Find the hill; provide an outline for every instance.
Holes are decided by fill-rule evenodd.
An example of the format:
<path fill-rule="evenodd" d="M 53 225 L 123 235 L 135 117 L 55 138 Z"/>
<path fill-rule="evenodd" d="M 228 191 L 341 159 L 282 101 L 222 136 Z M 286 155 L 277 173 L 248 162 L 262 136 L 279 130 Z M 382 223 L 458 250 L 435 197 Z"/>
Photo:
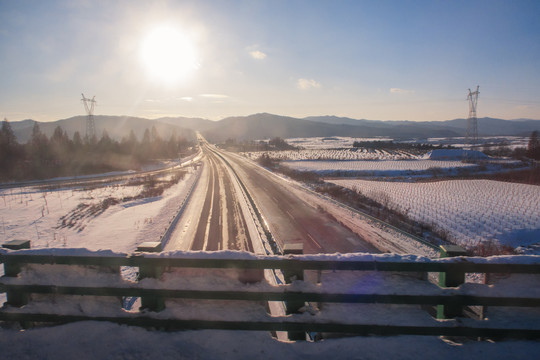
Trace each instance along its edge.
<path fill-rule="evenodd" d="M 201 118 L 174 117 L 163 117 L 154 120 L 156 121 L 177 126 L 184 128 L 191 129 L 197 131 L 203 131 L 212 128 L 217 122 Z"/>
<path fill-rule="evenodd" d="M 445 131 L 454 132 L 461 136 L 465 136 L 467 127 L 467 119 L 456 119 L 444 121 L 429 121 L 425 122 L 403 121 L 384 121 L 360 119 L 360 120 L 345 117 L 327 116 L 315 116 L 303 118 L 306 120 L 337 125 L 342 124 L 357 126 L 372 126 L 381 129 L 395 130 L 396 129 L 407 129 L 410 131 L 418 131 L 418 135 L 423 132 L 428 133 L 435 131 Z M 506 120 L 488 117 L 478 118 L 478 126 L 479 136 L 529 136 L 532 131 L 540 129 L 540 120 L 524 119 Z"/>
<path fill-rule="evenodd" d="M 165 117 L 153 120 L 136 117 L 95 115 L 96 133 L 98 139 L 105 128 L 112 138 L 120 139 L 133 130 L 136 136 L 141 139 L 145 130 L 154 127 L 163 138 L 167 138 L 174 132 L 191 140 L 195 138 L 194 131 L 200 131 L 210 142 L 221 142 L 230 138 L 238 140 L 253 140 L 271 138 L 346 136 L 361 138 L 382 136 L 397 139 L 440 137 L 454 137 L 465 136 L 467 125 L 467 119 L 456 119 L 445 121 L 416 122 L 412 121 L 383 121 L 331 116 L 315 116 L 303 118 L 297 118 L 266 113 L 260 113 L 247 116 L 228 117 L 218 122 L 200 118 L 176 117 Z M 479 118 L 478 122 L 479 136 L 529 136 L 533 130 L 540 130 L 540 120 L 525 119 L 507 120 L 492 118 Z M 39 122 L 41 130 L 50 137 L 56 127 L 61 126 L 71 138 L 76 130 L 84 137 L 86 122 L 86 116 L 76 116 L 52 122 Z M 19 141 L 25 143 L 30 137 L 34 120 L 24 120 L 10 123 Z"/>
<path fill-rule="evenodd" d="M 380 121 L 374 121 L 362 120 L 358 125 L 344 124 L 336 124 L 263 113 L 242 117 L 230 117 L 217 122 L 213 127 L 202 132 L 205 137 L 213 142 L 223 141 L 229 138 L 234 138 L 240 140 L 252 140 L 277 137 L 287 138 L 296 137 L 315 137 L 338 136 L 365 137 L 386 136 L 394 138 L 405 138 L 435 136 L 442 137 L 459 136 L 455 131 L 443 129 L 427 129 L 414 123 L 393 125 Z"/>
<path fill-rule="evenodd" d="M 94 118 L 97 138 L 100 138 L 105 129 L 111 138 L 119 140 L 123 137 L 127 137 L 132 129 L 140 141 L 146 129 L 150 129 L 154 126 L 161 137 L 167 140 L 174 131 L 179 136 L 183 136 L 190 140 L 195 140 L 195 135 L 193 130 L 167 123 L 158 121 L 135 117 L 123 116 L 116 116 L 96 115 Z M 66 131 L 70 139 L 77 130 L 84 137 L 86 130 L 86 116 L 76 116 L 71 118 L 48 122 L 38 122 L 41 131 L 49 137 L 53 134 L 55 128 L 59 126 Z M 17 138 L 20 143 L 26 143 L 31 136 L 33 126 L 35 121 L 31 120 L 25 120 L 17 122 L 9 122 Z"/>

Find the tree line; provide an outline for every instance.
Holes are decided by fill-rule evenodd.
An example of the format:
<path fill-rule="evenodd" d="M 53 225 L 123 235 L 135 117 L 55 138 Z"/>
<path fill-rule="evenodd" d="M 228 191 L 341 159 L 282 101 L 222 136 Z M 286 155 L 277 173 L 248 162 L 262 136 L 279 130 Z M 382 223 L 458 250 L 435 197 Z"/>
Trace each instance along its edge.
<path fill-rule="evenodd" d="M 381 150 L 417 150 L 421 151 L 439 149 L 453 149 L 452 145 L 435 145 L 427 143 L 396 143 L 392 141 L 353 141 L 353 147 L 358 148 L 364 148 L 372 150 L 374 149 Z"/>
<path fill-rule="evenodd" d="M 298 149 L 298 148 L 288 143 L 283 139 L 279 137 L 275 137 L 267 141 L 263 140 L 255 141 L 243 141 L 239 142 L 235 139 L 229 138 L 224 142 L 216 145 L 219 147 L 228 151 L 241 152 L 271 151 L 274 150 L 294 150 Z"/>
<path fill-rule="evenodd" d="M 540 160 L 540 132 L 536 130 L 531 133 L 526 147 L 510 147 L 510 144 L 508 142 L 504 142 L 497 144 L 484 144 L 481 151 L 490 156 L 505 157 L 511 157 L 517 159 L 522 159 L 526 158 L 536 160 Z"/>
<path fill-rule="evenodd" d="M 132 129 L 129 135 L 118 141 L 110 137 L 105 129 L 100 139 L 83 137 L 77 130 L 71 139 L 60 126 L 56 127 L 50 139 L 42 132 L 37 122 L 34 123 L 31 136 L 26 144 L 19 144 L 8 120 L 4 120 L 0 129 L 0 181 L 14 181 L 67 176 L 76 176 L 102 172 L 140 169 L 141 165 L 155 159 L 169 159 L 179 157 L 179 153 L 185 152 L 192 145 L 189 141 L 173 132 L 169 139 L 163 139 L 154 127 L 146 130 L 140 142 Z"/>

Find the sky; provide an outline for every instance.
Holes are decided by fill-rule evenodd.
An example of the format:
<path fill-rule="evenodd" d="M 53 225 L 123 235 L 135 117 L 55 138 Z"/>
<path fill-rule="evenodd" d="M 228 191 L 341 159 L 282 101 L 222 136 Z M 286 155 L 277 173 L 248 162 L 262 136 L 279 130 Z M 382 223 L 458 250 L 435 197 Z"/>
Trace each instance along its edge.
<path fill-rule="evenodd" d="M 438 121 L 468 117 L 467 92 L 480 84 L 477 115 L 507 119 L 526 118 L 540 119 L 540 1 L 503 1 L 494 0 L 444 1 L 388 1 L 249 0 L 245 1 L 148 1 L 59 0 L 55 1 L 0 0 L 0 117 L 13 121 L 28 119 L 51 121 L 85 114 L 81 93 L 96 100 L 95 115 L 126 115 L 153 118 L 168 116 L 199 117 L 214 120 L 263 112 L 296 117 L 330 115 L 377 120 Z"/>

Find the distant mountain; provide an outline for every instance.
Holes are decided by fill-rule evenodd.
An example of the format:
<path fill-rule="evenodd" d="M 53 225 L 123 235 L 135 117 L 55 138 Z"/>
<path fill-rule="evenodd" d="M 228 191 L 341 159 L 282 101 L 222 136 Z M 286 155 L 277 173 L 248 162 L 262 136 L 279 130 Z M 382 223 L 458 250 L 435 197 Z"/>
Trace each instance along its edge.
<path fill-rule="evenodd" d="M 479 136 L 502 136 L 506 135 L 521 136 L 529 136 L 533 130 L 540 130 L 540 120 L 525 119 L 507 120 L 485 117 L 483 118 L 478 118 L 478 130 Z M 452 120 L 442 122 L 449 128 L 456 129 L 466 129 L 467 125 L 467 119 L 456 119 Z"/>
<path fill-rule="evenodd" d="M 163 117 L 154 120 L 164 123 L 182 127 L 183 128 L 191 129 L 197 131 L 203 131 L 211 128 L 215 125 L 215 121 L 199 118 L 175 117 Z"/>
<path fill-rule="evenodd" d="M 358 126 L 370 125 L 382 129 L 407 129 L 412 130 L 416 129 L 420 132 L 443 131 L 450 131 L 459 134 L 458 136 L 465 136 L 467 128 L 467 119 L 458 119 L 443 121 L 416 122 L 412 121 L 382 121 L 361 119 L 359 120 L 345 117 L 327 116 L 305 117 L 304 119 L 307 120 L 331 124 L 344 124 Z M 540 120 L 526 119 L 505 120 L 494 118 L 485 117 L 483 118 L 478 118 L 478 130 L 479 136 L 528 136 L 533 130 L 540 130 Z"/>
<path fill-rule="evenodd" d="M 132 129 L 140 140 L 145 130 L 154 127 L 163 138 L 168 138 L 173 131 L 190 139 L 195 139 L 194 131 L 200 131 L 210 142 L 221 142 L 230 138 L 240 140 L 253 140 L 277 137 L 285 138 L 304 137 L 347 136 L 358 138 L 383 136 L 398 139 L 466 136 L 467 119 L 457 119 L 445 121 L 416 122 L 412 121 L 385 121 L 347 118 L 348 117 L 324 116 L 307 117 L 302 119 L 265 113 L 260 113 L 247 116 L 230 117 L 219 121 L 213 121 L 201 118 L 167 117 L 151 120 L 136 117 L 95 115 L 96 136 L 100 138 L 105 128 L 112 138 L 119 139 L 128 135 Z M 525 119 L 509 120 L 490 118 L 479 118 L 478 123 L 479 136 L 529 136 L 533 130 L 540 130 L 540 120 Z M 39 122 L 41 131 L 50 137 L 57 126 L 61 126 L 71 138 L 76 130 L 84 137 L 86 126 L 86 116 L 76 116 L 71 118 L 50 122 Z M 24 120 L 10 123 L 19 141 L 25 143 L 30 137 L 34 120 Z"/>
<path fill-rule="evenodd" d="M 355 125 L 323 122 L 276 115 L 264 113 L 241 117 L 232 117 L 216 122 L 212 128 L 201 132 L 209 141 L 218 142 L 231 138 L 242 140 L 252 140 L 276 137 L 288 138 L 295 137 L 313 137 L 336 136 L 366 137 L 385 136 L 396 138 L 409 138 L 435 136 L 442 137 L 459 136 L 455 131 L 447 129 L 427 129 L 414 123 L 391 125 L 381 121 L 355 120 L 361 123 Z"/>
<path fill-rule="evenodd" d="M 175 132 L 179 136 L 183 136 L 191 140 L 195 140 L 195 135 L 193 130 L 158 121 L 135 117 L 123 116 L 117 116 L 95 115 L 94 119 L 96 131 L 96 135 L 98 139 L 102 136 L 103 130 L 106 130 L 111 138 L 119 140 L 123 137 L 127 137 L 132 129 L 140 141 L 146 129 L 150 130 L 154 126 L 162 138 L 167 139 Z M 71 139 L 77 130 L 84 138 L 86 131 L 86 116 L 76 116 L 71 118 L 49 122 L 38 122 L 41 132 L 45 134 L 49 137 L 53 134 L 55 127 L 60 126 Z M 20 143 L 25 143 L 30 139 L 35 120 L 25 120 L 16 122 L 9 122 Z"/>

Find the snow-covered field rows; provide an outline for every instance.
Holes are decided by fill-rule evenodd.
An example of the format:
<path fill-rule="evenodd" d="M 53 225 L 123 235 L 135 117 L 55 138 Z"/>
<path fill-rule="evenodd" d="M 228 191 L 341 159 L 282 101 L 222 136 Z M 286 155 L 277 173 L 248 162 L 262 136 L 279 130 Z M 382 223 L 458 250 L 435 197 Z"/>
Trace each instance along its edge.
<path fill-rule="evenodd" d="M 392 138 L 384 138 L 380 137 L 374 138 L 357 138 L 345 137 L 333 136 L 331 137 L 324 137 L 302 138 L 287 138 L 286 142 L 292 145 L 306 149 L 323 149 L 338 148 L 353 147 L 353 143 L 356 141 L 392 141 Z"/>
<path fill-rule="evenodd" d="M 257 160 L 262 154 L 266 154 L 273 158 L 276 158 L 282 160 L 292 160 L 296 161 L 311 160 L 403 160 L 418 159 L 418 157 L 407 152 L 403 151 L 392 151 L 392 152 L 384 150 L 358 148 L 352 148 L 348 149 L 324 149 L 275 151 L 265 152 L 260 152 L 244 153 L 245 156 L 253 160 Z"/>
<path fill-rule="evenodd" d="M 458 161 L 419 160 L 398 161 L 394 160 L 368 161 L 312 161 L 309 160 L 305 161 L 284 161 L 283 164 L 293 169 L 301 171 L 313 171 L 322 174 L 339 171 L 350 172 L 364 172 L 395 171 L 399 172 L 414 171 L 425 171 L 431 169 L 448 169 L 474 167 L 477 165 Z"/>
<path fill-rule="evenodd" d="M 31 187 L 15 189 L 0 190 L 0 243 L 18 239 L 31 240 L 31 248 L 60 247 L 84 247 L 92 250 L 109 249 L 116 251 L 131 252 L 143 241 L 158 241 L 188 190 L 189 186 L 195 179 L 194 172 L 190 169 L 183 179 L 168 189 L 160 196 L 124 201 L 122 199 L 136 196 L 141 193 L 142 185 L 132 186 L 125 184 L 117 184 L 91 189 L 68 189 L 46 190 Z"/>
<path fill-rule="evenodd" d="M 402 211 L 407 211 L 410 217 L 417 221 L 437 225 L 448 232 L 452 240 L 466 247 L 477 244 L 480 242 L 493 239 L 513 247 L 526 246 L 540 242 L 540 186 L 481 180 L 457 180 L 426 183 L 403 183 L 360 180 L 331 180 L 332 183 L 356 190 L 369 197 L 380 198 L 381 194 L 386 194 L 393 205 L 397 205 Z"/>

